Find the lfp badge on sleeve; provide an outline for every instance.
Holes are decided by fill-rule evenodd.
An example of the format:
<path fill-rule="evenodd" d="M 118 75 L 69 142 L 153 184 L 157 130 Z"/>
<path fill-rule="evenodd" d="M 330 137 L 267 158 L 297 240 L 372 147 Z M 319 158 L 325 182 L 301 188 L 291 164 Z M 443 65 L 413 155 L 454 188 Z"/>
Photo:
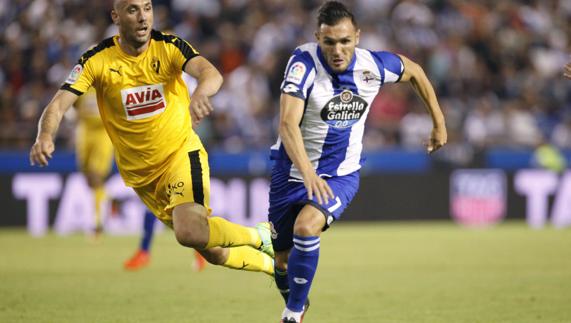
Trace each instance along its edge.
<path fill-rule="evenodd" d="M 490 169 L 461 169 L 453 172 L 450 181 L 450 208 L 451 216 L 460 224 L 472 227 L 483 227 L 492 225 L 498 223 L 505 217 L 507 205 L 506 180 L 506 175 L 502 170 Z"/>

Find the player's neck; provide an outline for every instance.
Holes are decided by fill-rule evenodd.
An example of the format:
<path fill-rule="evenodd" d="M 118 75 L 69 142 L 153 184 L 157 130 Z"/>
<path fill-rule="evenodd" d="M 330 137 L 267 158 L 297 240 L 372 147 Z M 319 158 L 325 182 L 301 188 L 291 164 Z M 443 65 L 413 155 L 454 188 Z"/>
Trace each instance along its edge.
<path fill-rule="evenodd" d="M 119 36 L 118 41 L 119 44 L 122 51 L 128 55 L 133 56 L 137 56 L 144 52 L 148 47 L 150 43 L 150 38 L 144 45 L 137 47 L 132 44 L 125 42 L 121 36 Z"/>

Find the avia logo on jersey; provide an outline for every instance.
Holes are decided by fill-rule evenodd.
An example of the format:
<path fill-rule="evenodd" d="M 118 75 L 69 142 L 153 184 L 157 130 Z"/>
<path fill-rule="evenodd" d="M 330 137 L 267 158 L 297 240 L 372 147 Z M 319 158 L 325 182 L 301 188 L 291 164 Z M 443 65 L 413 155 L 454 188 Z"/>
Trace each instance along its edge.
<path fill-rule="evenodd" d="M 162 84 L 153 84 L 121 90 L 122 103 L 125 109 L 127 120 L 136 120 L 141 119 L 162 113 L 166 107 L 166 103 L 163 86 Z"/>
<path fill-rule="evenodd" d="M 354 94 L 349 90 L 344 90 L 343 92 L 329 100 L 321 112 L 321 118 L 329 125 L 336 128 L 346 128 L 351 126 L 361 119 L 361 117 L 365 114 L 368 104 L 364 99 L 359 96 Z"/>

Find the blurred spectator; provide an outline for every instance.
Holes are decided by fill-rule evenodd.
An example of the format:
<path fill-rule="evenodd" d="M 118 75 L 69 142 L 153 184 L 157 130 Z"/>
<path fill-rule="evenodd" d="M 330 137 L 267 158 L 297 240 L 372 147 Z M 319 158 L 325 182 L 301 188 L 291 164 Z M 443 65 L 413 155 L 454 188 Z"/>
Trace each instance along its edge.
<path fill-rule="evenodd" d="M 564 121 L 556 125 L 552 133 L 551 140 L 558 148 L 563 149 L 567 149 L 567 150 L 571 149 L 571 115 L 568 115 L 564 120 Z"/>
<path fill-rule="evenodd" d="M 482 149 L 494 144 L 501 144 L 505 142 L 505 121 L 502 114 L 497 106 L 497 98 L 491 95 L 487 95 L 477 100 L 475 107 L 468 112 L 466 118 L 464 127 L 465 131 L 466 140 L 478 149 Z"/>
<path fill-rule="evenodd" d="M 571 45 L 571 0 L 478 1 L 458 0 L 347 0 L 357 14 L 363 48 L 391 50 L 409 56 L 424 66 L 437 91 L 451 134 L 447 163 L 466 164 L 465 158 L 493 146 L 535 148 L 545 137 L 560 148 L 571 149 L 571 120 L 562 116 L 571 115 L 571 82 L 563 77 L 563 67 L 568 62 Z M 267 149 L 275 141 L 280 82 L 289 56 L 298 43 L 314 41 L 315 11 L 322 0 L 155 0 L 154 4 L 156 29 L 171 30 L 190 42 L 225 74 L 225 85 L 215 101 L 215 113 L 199 127 L 209 148 L 230 150 Z M 89 2 L 76 0 L 0 0 L 0 107 L 0 144 L 7 149 L 27 149 L 33 141 L 40 111 L 74 66 L 80 54 L 90 46 L 115 33 L 117 28 L 110 21 L 111 0 Z M 418 103 L 412 91 L 388 88 L 382 90 L 370 109 L 369 125 L 364 141 L 365 149 L 373 150 L 392 147 L 421 148 L 430 124 L 418 110 Z M 71 133 L 64 122 L 58 138 L 60 144 L 72 144 Z"/>

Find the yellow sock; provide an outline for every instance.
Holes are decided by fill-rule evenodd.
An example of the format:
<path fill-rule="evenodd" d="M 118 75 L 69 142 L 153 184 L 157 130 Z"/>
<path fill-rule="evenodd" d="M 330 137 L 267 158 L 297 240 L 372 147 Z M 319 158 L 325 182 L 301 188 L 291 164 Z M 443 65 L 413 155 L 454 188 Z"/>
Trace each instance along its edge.
<path fill-rule="evenodd" d="M 258 250 L 248 246 L 239 246 L 241 247 L 228 248 L 229 253 L 227 261 L 225 262 L 223 266 L 234 269 L 257 272 L 263 272 L 271 276 L 274 276 L 274 267 L 272 258 L 266 254 Z"/>
<path fill-rule="evenodd" d="M 94 189 L 95 211 L 95 222 L 96 228 L 100 228 L 102 225 L 102 206 L 103 202 L 106 198 L 106 194 L 105 190 L 103 186 Z"/>
<path fill-rule="evenodd" d="M 255 228 L 251 228 L 236 224 L 219 217 L 208 217 L 209 229 L 209 240 L 205 248 L 206 249 L 219 246 L 224 247 L 250 246 L 257 248 L 262 244 L 259 234 Z"/>

